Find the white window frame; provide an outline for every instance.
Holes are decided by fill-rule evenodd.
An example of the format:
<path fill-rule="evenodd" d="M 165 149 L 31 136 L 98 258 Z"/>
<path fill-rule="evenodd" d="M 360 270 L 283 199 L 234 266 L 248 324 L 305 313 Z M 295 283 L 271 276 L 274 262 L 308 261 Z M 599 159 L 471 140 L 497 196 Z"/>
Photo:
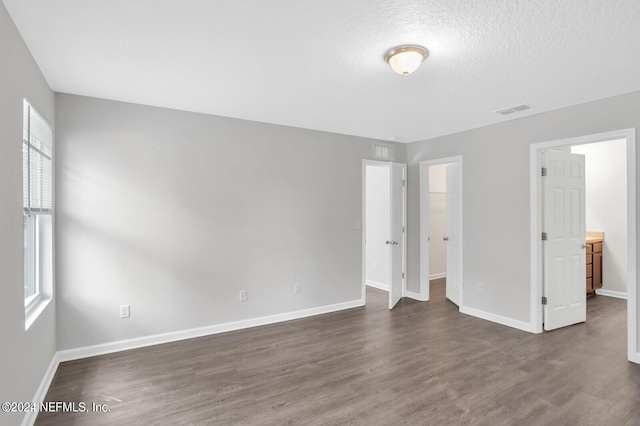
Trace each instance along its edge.
<path fill-rule="evenodd" d="M 23 218 L 33 222 L 32 224 L 28 225 L 30 234 L 29 239 L 33 245 L 33 249 L 30 250 L 30 253 L 26 253 L 26 257 L 30 255 L 31 259 L 24 258 L 25 266 L 25 275 L 24 279 L 26 288 L 27 282 L 30 278 L 34 281 L 35 291 L 32 295 L 27 297 L 24 299 L 25 311 L 28 311 L 40 301 L 41 297 L 39 273 L 40 273 L 39 260 L 39 244 L 37 225 L 38 221 L 36 215 L 24 215 Z M 27 265 L 28 266 L 34 269 L 29 272 L 33 275 L 28 277 Z"/>
<path fill-rule="evenodd" d="M 50 188 L 51 205 L 49 207 L 40 205 L 32 206 L 31 190 L 32 186 L 31 155 L 27 155 L 28 159 L 26 163 L 28 176 L 25 181 L 29 186 L 26 193 L 23 187 L 23 226 L 29 226 L 30 235 L 25 235 L 23 244 L 28 244 L 27 237 L 32 247 L 27 250 L 23 250 L 25 254 L 23 269 L 25 273 L 23 287 L 34 286 L 34 293 L 24 298 L 25 318 L 25 331 L 29 328 L 52 299 L 53 293 L 53 231 L 54 209 L 54 136 L 53 128 L 32 105 L 28 100 L 24 99 L 24 109 L 23 124 L 26 128 L 26 136 L 23 131 L 22 145 L 27 145 L 28 150 L 34 149 L 41 151 L 32 145 L 31 140 L 32 123 L 31 118 L 33 113 L 37 114 L 40 125 L 45 124 L 51 132 L 50 178 L 49 182 Z M 41 156 L 48 157 L 46 153 L 40 151 Z M 42 222 L 46 216 L 50 220 Z M 23 158 L 23 175 L 25 164 Z M 42 226 L 44 222 L 47 226 Z M 25 195 L 27 200 L 25 204 Z"/>

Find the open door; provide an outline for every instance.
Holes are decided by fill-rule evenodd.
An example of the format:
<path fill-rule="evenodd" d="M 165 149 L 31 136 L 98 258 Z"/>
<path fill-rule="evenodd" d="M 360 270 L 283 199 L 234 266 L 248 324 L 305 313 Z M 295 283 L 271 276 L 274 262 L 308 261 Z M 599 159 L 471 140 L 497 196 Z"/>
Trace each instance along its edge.
<path fill-rule="evenodd" d="M 450 301 L 459 306 L 460 302 L 459 280 L 459 240 L 460 236 L 459 225 L 459 201 L 460 203 L 458 163 L 450 164 L 446 169 L 446 222 L 447 236 L 443 238 L 447 241 L 446 252 L 446 296 Z"/>
<path fill-rule="evenodd" d="M 543 253 L 544 329 L 548 331 L 586 321 L 586 295 L 585 286 L 586 274 L 585 237 L 586 233 L 585 192 L 585 160 L 583 155 L 545 149 L 543 160 L 544 167 L 542 175 L 543 201 Z"/>
<path fill-rule="evenodd" d="M 391 167 L 390 198 L 390 238 L 387 242 L 390 246 L 390 266 L 389 293 L 389 309 L 392 309 L 403 296 L 404 266 L 404 250 L 405 244 L 404 233 L 405 221 L 406 179 L 406 164 L 390 163 Z"/>

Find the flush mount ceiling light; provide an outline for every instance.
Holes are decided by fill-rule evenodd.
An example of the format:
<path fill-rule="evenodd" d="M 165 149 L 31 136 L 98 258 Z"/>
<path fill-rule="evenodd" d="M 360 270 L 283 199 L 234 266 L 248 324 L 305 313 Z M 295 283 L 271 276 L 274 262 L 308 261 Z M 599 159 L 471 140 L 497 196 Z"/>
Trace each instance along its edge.
<path fill-rule="evenodd" d="M 390 49 L 385 55 L 385 59 L 396 73 L 406 76 L 414 72 L 428 55 L 428 51 L 424 47 L 416 45 L 403 45 Z"/>

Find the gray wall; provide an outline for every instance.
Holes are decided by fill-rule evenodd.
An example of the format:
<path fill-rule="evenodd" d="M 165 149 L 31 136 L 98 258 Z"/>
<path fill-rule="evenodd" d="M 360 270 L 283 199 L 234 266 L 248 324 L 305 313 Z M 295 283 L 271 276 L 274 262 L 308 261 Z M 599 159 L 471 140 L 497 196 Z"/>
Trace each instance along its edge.
<path fill-rule="evenodd" d="M 57 264 L 59 349 L 67 349 L 352 301 L 361 299 L 361 230 L 353 227 L 362 217 L 362 158 L 371 158 L 374 141 L 354 137 L 62 94 L 56 95 L 57 119 Z M 120 304 L 131 304 L 131 319 L 119 320 Z M 239 290 L 248 290 L 248 302 L 239 303 Z M 293 283 L 301 283 L 302 293 L 294 296 Z M 399 156 L 402 161 L 406 147 L 399 145 Z"/>
<path fill-rule="evenodd" d="M 0 335 L 2 339 L 2 349 L 0 353 L 0 401 L 31 401 L 56 350 L 56 327 L 55 303 L 51 302 L 29 330 L 25 331 L 23 276 L 22 174 L 22 144 L 23 98 L 27 98 L 38 111 L 50 122 L 54 123 L 54 96 L 9 16 L 4 5 L 0 3 L 0 229 Z M 24 415 L 0 413 L 0 424 L 19 424 Z"/>
<path fill-rule="evenodd" d="M 408 288 L 413 291 L 419 290 L 419 161 L 459 155 L 463 155 L 464 304 L 469 307 L 522 321 L 529 321 L 529 289 L 530 285 L 529 244 L 529 146 L 533 143 L 640 126 L 640 91 L 605 99 L 473 130 L 410 144 L 406 147 L 409 166 L 408 247 Z M 477 281 L 484 283 L 484 292 L 478 294 L 475 290 Z"/>

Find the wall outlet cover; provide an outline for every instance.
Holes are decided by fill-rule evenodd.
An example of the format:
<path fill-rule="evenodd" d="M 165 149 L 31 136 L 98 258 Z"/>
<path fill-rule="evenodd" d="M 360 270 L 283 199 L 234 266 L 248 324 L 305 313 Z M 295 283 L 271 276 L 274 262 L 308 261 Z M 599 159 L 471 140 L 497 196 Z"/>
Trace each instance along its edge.
<path fill-rule="evenodd" d="M 121 305 L 120 308 L 120 318 L 122 319 L 131 317 L 130 316 L 130 305 L 126 304 L 128 305 Z"/>

